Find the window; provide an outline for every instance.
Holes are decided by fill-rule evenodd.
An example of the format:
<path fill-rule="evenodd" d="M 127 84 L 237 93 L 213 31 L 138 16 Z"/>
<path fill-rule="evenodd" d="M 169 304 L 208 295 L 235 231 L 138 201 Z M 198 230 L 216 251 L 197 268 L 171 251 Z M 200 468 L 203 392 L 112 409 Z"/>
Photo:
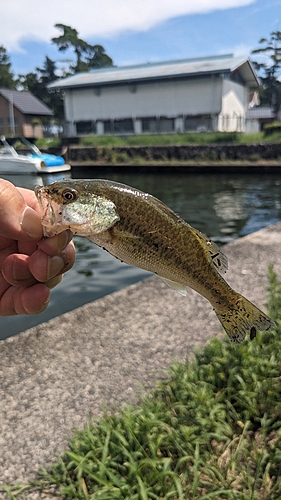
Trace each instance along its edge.
<path fill-rule="evenodd" d="M 185 131 L 191 131 L 204 132 L 211 131 L 212 129 L 212 117 L 209 115 L 198 115 L 194 116 L 187 116 L 185 119 Z"/>
<path fill-rule="evenodd" d="M 152 117 L 150 118 L 146 118 L 142 119 L 142 131 L 145 133 L 169 133 L 174 132 L 175 126 L 175 122 L 174 118 L 160 117 Z"/>
<path fill-rule="evenodd" d="M 104 121 L 104 133 L 107 134 L 113 134 L 134 133 L 133 119 L 129 118 L 128 119 L 112 120 L 108 120 Z"/>
<path fill-rule="evenodd" d="M 145 133 L 157 133 L 157 122 L 156 118 L 147 118 L 142 120 L 142 131 Z"/>
<path fill-rule="evenodd" d="M 174 131 L 174 119 L 172 118 L 160 117 L 160 119 L 158 123 L 158 129 L 160 133 L 169 133 Z"/>
<path fill-rule="evenodd" d="M 7 117 L 6 122 L 8 127 L 17 126 L 18 124 L 18 119 L 17 117 L 11 118 L 12 117 Z"/>
<path fill-rule="evenodd" d="M 83 135 L 84 134 L 96 133 L 96 126 L 95 122 L 91 121 L 78 121 L 80 122 L 76 122 L 76 130 L 77 134 Z"/>

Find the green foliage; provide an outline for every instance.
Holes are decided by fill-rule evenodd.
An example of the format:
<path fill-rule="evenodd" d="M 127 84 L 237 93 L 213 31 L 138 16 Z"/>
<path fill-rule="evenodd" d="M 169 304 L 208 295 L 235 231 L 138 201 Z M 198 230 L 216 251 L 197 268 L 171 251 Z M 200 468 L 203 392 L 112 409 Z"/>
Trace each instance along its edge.
<path fill-rule="evenodd" d="M 281 142 L 281 131 L 278 133 L 278 127 L 274 127 L 271 133 L 264 132 L 248 134 L 238 133 L 222 133 L 218 132 L 212 133 L 190 133 L 164 135 L 137 135 L 124 137 L 108 135 L 99 136 L 95 135 L 89 135 L 80 138 L 80 145 L 85 146 L 101 148 L 105 147 L 140 146 L 183 145 L 217 144 L 224 143 L 248 144 L 271 143 L 277 143 Z M 215 151 L 211 151 L 207 161 L 215 161 L 223 160 L 223 158 L 218 158 Z M 261 159 L 257 156 L 250 159 L 257 161 Z M 147 160 L 143 157 L 142 162 Z M 182 160 L 189 159 L 183 157 Z M 136 158 L 134 155 L 134 163 Z M 131 161 L 130 157 L 127 161 Z"/>
<path fill-rule="evenodd" d="M 70 49 L 73 49 L 76 57 L 76 61 L 74 65 L 71 65 L 69 69 L 70 73 L 75 73 L 83 71 L 88 71 L 92 68 L 104 67 L 113 65 L 112 59 L 106 54 L 103 46 L 99 45 L 92 45 L 78 37 L 78 33 L 76 29 L 66 25 L 59 23 L 54 26 L 63 32 L 59 37 L 52 38 L 52 42 L 57 45 L 59 51 L 65 52 Z"/>
<path fill-rule="evenodd" d="M 13 90 L 16 89 L 16 81 L 15 81 L 13 72 L 12 72 L 10 60 L 5 48 L 3 45 L 0 45 L 0 88 L 11 89 Z"/>
<path fill-rule="evenodd" d="M 95 422 L 91 421 L 83 430 L 77 431 L 64 454 L 46 470 L 41 472 L 37 480 L 29 484 L 29 489 L 38 488 L 66 500 L 75 499 L 119 499 L 134 500 L 143 499 L 205 500 L 209 499 L 252 500 L 281 499 L 281 387 L 280 383 L 281 357 L 281 285 L 272 267 L 270 268 L 269 311 L 277 325 L 275 331 L 259 334 L 253 342 L 247 341 L 239 345 L 232 345 L 226 340 L 212 339 L 201 352 L 196 352 L 193 361 L 174 364 L 170 370 L 168 380 L 160 383 L 151 395 L 145 396 L 140 405 L 133 409 L 128 407 L 117 415 L 107 415 Z M 17 498 L 27 487 L 17 485 L 4 487 L 10 498 Z"/>
<path fill-rule="evenodd" d="M 189 133 L 175 134 L 159 134 L 148 135 L 144 134 L 121 137 L 108 135 L 104 136 L 90 135 L 80 138 L 80 144 L 86 146 L 141 146 L 164 145 L 207 144 L 240 142 L 242 134 L 235 132 L 229 132 L 197 133 L 187 132 Z"/>
<path fill-rule="evenodd" d="M 281 283 L 277 276 L 276 272 L 274 270 L 273 265 L 269 265 L 269 282 L 270 284 L 268 292 L 268 307 L 269 313 L 275 321 L 278 326 L 281 321 Z"/>
<path fill-rule="evenodd" d="M 44 137 L 36 140 L 36 146 L 40 149 L 45 149 L 53 147 L 57 147 L 61 145 L 61 141 L 60 138 L 56 137 Z"/>
<path fill-rule="evenodd" d="M 22 87 L 30 92 L 47 105 L 54 112 L 54 116 L 57 120 L 61 120 L 64 114 L 63 107 L 63 102 L 62 97 L 60 92 L 49 92 L 47 85 L 58 78 L 58 75 L 56 73 L 56 63 L 46 56 L 44 63 L 42 68 L 36 68 L 36 72 L 31 72 L 25 75 L 20 75 L 19 79 Z"/>
<path fill-rule="evenodd" d="M 281 133 L 281 123 L 280 121 L 276 121 L 265 125 L 264 128 L 264 132 L 265 136 L 271 135 L 276 133 Z"/>
<path fill-rule="evenodd" d="M 262 83 L 262 91 L 260 92 L 261 102 L 262 105 L 270 106 L 277 116 L 277 113 L 281 103 L 281 84 L 278 78 L 281 66 L 281 31 L 275 31 L 271 33 L 269 38 L 261 38 L 259 42 L 261 46 L 257 49 L 253 50 L 251 54 L 263 54 L 268 58 L 263 62 L 254 62 L 255 68 L 261 72 L 260 76 Z"/>

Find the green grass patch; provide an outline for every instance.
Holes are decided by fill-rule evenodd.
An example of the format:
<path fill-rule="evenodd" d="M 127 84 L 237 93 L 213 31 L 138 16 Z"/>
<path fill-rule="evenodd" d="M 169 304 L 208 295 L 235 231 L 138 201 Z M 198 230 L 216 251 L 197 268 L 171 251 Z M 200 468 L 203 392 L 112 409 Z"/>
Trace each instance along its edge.
<path fill-rule="evenodd" d="M 148 135 L 144 134 L 120 137 L 107 135 L 108 136 L 103 136 L 91 135 L 80 138 L 80 144 L 84 146 L 143 146 L 177 145 L 194 144 L 232 143 L 240 142 L 241 134 L 236 132 L 228 133 L 220 132 L 208 133 L 204 133 L 188 132 L 190 133 L 176 134 L 158 134 Z"/>
<path fill-rule="evenodd" d="M 145 134 L 119 137 L 120 136 L 112 136 L 108 135 L 104 136 L 91 135 L 80 138 L 80 145 L 96 147 L 101 146 L 107 147 L 122 146 L 150 146 L 173 145 L 190 145 L 219 144 L 227 144 L 231 143 L 238 144 L 257 144 L 265 142 L 275 143 L 281 142 L 281 132 L 276 131 L 270 135 L 265 135 L 264 132 L 248 134 L 236 132 L 219 132 L 199 133 L 193 132 L 178 134 L 159 134 L 147 135 Z"/>
<path fill-rule="evenodd" d="M 61 139 L 58 137 L 42 137 L 44 138 L 37 139 L 36 142 L 36 146 L 39 148 L 46 149 L 50 147 L 56 147 L 60 146 L 61 142 Z"/>
<path fill-rule="evenodd" d="M 146 134 L 127 136 L 121 136 L 105 135 L 101 136 L 95 135 L 89 135 L 79 138 L 79 146 L 99 147 L 138 146 L 150 146 L 173 145 L 194 145 L 234 143 L 237 144 L 256 144 L 264 142 L 275 143 L 281 142 L 281 132 L 276 131 L 271 133 L 270 135 L 266 135 L 261 132 L 257 133 L 248 134 L 236 132 L 215 132 L 201 133 L 191 132 L 179 134 L 154 134 L 150 135 Z M 60 145 L 61 141 L 59 138 L 43 138 L 37 140 L 36 143 L 39 148 L 55 147 Z"/>
<path fill-rule="evenodd" d="M 32 496 L 37 488 L 62 499 L 109 500 L 113 499 L 140 500 L 156 499 L 189 500 L 229 499 L 234 500 L 277 500 L 281 497 L 281 284 L 272 267 L 269 270 L 270 287 L 268 309 L 277 326 L 272 332 L 259 334 L 253 342 L 247 341 L 239 345 L 230 344 L 228 340 L 212 339 L 201 352 L 196 352 L 194 360 L 184 363 L 175 363 L 171 368 L 167 380 L 158 384 L 155 390 L 144 397 L 139 406 L 126 409 L 115 415 L 106 414 L 99 420 L 90 422 L 84 429 L 76 432 L 67 449 L 54 464 L 39 473 L 37 480 L 25 486 L 14 485 L 4 487 L 10 498 L 19 498 L 27 489 Z"/>

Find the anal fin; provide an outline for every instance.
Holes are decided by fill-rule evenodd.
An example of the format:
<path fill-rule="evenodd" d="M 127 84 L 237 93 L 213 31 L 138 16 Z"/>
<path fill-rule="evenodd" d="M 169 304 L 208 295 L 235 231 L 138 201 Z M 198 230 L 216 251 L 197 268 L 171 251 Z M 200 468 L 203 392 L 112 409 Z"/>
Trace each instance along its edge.
<path fill-rule="evenodd" d="M 174 281 L 164 278 L 160 276 L 159 276 L 169 287 L 173 289 L 180 294 L 184 296 L 186 296 L 187 293 L 186 288 L 187 287 L 183 287 L 185 286 Z"/>

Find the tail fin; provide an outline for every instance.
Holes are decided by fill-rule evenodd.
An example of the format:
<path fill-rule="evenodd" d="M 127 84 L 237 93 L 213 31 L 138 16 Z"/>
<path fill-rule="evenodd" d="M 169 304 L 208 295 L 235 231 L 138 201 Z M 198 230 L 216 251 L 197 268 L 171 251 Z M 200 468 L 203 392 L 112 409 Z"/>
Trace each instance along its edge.
<path fill-rule="evenodd" d="M 226 332 L 232 342 L 237 343 L 242 342 L 245 338 L 247 331 L 249 331 L 251 341 L 256 335 L 257 331 L 266 331 L 270 330 L 276 326 L 273 321 L 253 304 L 241 295 L 235 292 L 237 297 L 232 306 L 222 312 L 215 309 L 218 318 Z"/>

